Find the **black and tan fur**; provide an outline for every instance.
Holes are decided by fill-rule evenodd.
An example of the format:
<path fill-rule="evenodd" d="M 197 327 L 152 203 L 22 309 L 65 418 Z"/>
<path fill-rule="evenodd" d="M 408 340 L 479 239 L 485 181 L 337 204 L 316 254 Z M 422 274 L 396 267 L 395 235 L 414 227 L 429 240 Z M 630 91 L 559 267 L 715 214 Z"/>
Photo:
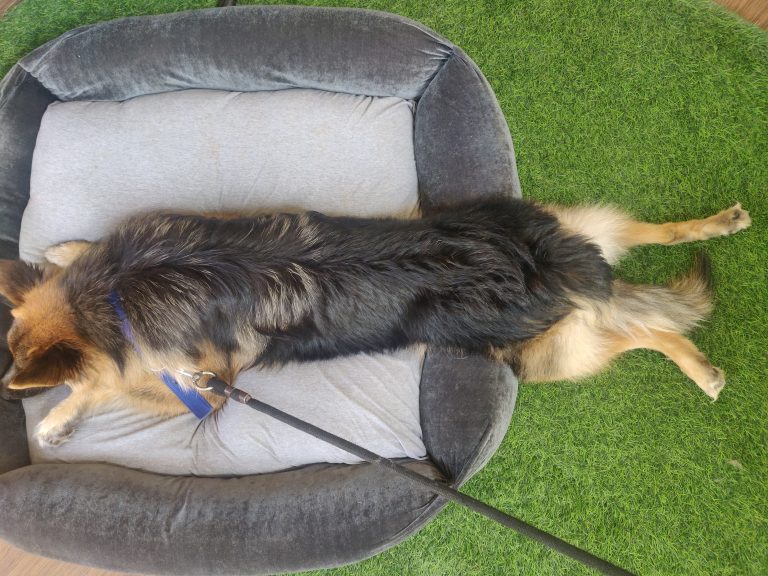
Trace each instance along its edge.
<path fill-rule="evenodd" d="M 483 354 L 510 365 L 527 381 L 574 379 L 596 373 L 618 354 L 636 348 L 649 348 L 666 354 L 709 396 L 715 400 L 724 384 L 723 374 L 683 335 L 710 313 L 709 263 L 701 257 L 691 274 L 664 287 L 631 285 L 611 278 L 610 265 L 633 246 L 652 243 L 673 244 L 732 234 L 751 225 L 749 215 L 737 205 L 707 219 L 657 225 L 637 222 L 615 208 L 541 206 L 520 200 L 495 200 L 451 209 L 417 220 L 338 218 L 315 213 L 240 217 L 165 214 L 134 217 L 100 243 L 70 242 L 48 249 L 46 265 L 38 267 L 14 261 L 0 261 L 0 292 L 13 306 L 14 323 L 7 338 L 15 363 L 3 383 L 12 392 L 67 383 L 73 393 L 47 416 L 35 432 L 40 442 L 54 445 L 66 440 L 80 418 L 124 404 L 162 415 L 173 415 L 186 410 L 151 370 L 212 370 L 231 382 L 244 368 L 394 349 L 420 343 Z M 119 294 L 143 355 L 140 359 L 124 336 L 107 296 L 114 290 Z M 220 399 L 208 397 L 217 408 Z"/>

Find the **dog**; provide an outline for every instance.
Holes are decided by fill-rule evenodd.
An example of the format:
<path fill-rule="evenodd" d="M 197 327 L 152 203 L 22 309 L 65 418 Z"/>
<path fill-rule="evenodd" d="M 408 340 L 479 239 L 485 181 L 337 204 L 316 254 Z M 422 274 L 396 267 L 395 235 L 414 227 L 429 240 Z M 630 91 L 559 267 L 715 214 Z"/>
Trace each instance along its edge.
<path fill-rule="evenodd" d="M 121 405 L 167 417 L 185 412 L 185 407 L 157 377 L 157 370 L 211 371 L 232 383 L 245 368 L 392 350 L 418 343 L 483 355 L 509 365 L 523 381 L 575 380 L 598 372 L 620 353 L 643 347 L 664 353 L 714 401 L 725 384 L 724 376 L 684 334 L 706 318 L 711 309 L 711 276 L 707 257 L 699 256 L 691 273 L 664 286 L 633 285 L 613 278 L 610 266 L 632 247 L 645 244 L 674 244 L 725 236 L 747 228 L 752 220 L 739 204 L 706 219 L 660 224 L 638 222 L 617 208 L 606 206 L 561 207 L 514 199 L 498 199 L 451 207 L 416 220 L 329 217 L 315 212 L 253 216 L 174 214 L 141 215 L 129 219 L 100 242 L 69 241 L 47 249 L 45 265 L 0 260 L 0 294 L 11 304 L 13 321 L 6 340 L 14 361 L 2 384 L 10 393 L 68 384 L 72 393 L 37 426 L 35 436 L 42 445 L 59 445 L 70 437 L 80 419 Z M 133 337 L 129 338 L 109 299 L 117 293 Z M 223 405 L 221 397 L 202 392 L 215 410 Z"/>

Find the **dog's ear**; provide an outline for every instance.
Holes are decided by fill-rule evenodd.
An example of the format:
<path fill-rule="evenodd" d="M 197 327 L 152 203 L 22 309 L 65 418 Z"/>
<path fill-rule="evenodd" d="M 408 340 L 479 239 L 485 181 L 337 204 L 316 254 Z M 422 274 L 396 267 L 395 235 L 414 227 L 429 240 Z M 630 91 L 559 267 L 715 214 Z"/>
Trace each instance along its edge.
<path fill-rule="evenodd" d="M 0 260 L 0 296 L 4 297 L 14 308 L 22 303 L 24 294 L 41 281 L 43 277 L 43 272 L 42 268 L 17 260 Z"/>
<path fill-rule="evenodd" d="M 86 241 L 77 240 L 60 243 L 47 248 L 44 255 L 46 260 L 51 263 L 64 269 L 91 247 L 93 243 Z"/>
<path fill-rule="evenodd" d="M 11 372 L 6 378 L 8 390 L 21 390 L 33 388 L 46 388 L 53 387 L 75 378 L 79 373 L 82 367 L 83 359 L 82 351 L 70 343 L 64 342 L 59 342 L 42 351 L 27 358 L 22 367 L 12 367 Z"/>

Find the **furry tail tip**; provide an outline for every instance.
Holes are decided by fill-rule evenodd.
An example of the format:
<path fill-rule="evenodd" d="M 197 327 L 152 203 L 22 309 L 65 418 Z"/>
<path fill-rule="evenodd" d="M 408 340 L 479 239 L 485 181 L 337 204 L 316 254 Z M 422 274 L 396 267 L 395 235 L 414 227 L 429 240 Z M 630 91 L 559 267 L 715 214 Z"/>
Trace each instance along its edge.
<path fill-rule="evenodd" d="M 688 275 L 688 277 L 696 278 L 698 282 L 702 284 L 710 297 L 714 287 L 714 281 L 712 273 L 712 265 L 711 260 L 707 253 L 702 250 L 698 250 L 694 255 L 694 263 L 692 268 Z"/>
<path fill-rule="evenodd" d="M 687 274 L 670 283 L 669 288 L 681 296 L 683 301 L 696 318 L 695 324 L 706 318 L 712 311 L 713 278 L 711 260 L 704 251 L 696 251 L 693 266 Z"/>

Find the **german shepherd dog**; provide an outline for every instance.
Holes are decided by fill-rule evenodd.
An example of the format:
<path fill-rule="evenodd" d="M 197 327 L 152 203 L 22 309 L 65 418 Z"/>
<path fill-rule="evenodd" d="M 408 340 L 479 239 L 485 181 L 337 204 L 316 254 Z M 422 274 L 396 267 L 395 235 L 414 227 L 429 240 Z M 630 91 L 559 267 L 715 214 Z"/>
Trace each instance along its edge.
<path fill-rule="evenodd" d="M 242 217 L 207 215 L 161 214 L 133 217 L 100 242 L 67 242 L 48 249 L 45 265 L 0 261 L 0 293 L 11 303 L 13 322 L 7 338 L 14 363 L 2 382 L 8 392 L 67 384 L 72 393 L 37 426 L 36 437 L 41 444 L 56 445 L 68 440 L 80 418 L 120 405 L 168 416 L 185 412 L 184 407 L 153 370 L 212 371 L 231 383 L 246 368 L 389 350 L 420 343 L 480 354 L 510 365 L 525 382 L 576 379 L 599 372 L 615 355 L 644 347 L 664 353 L 713 400 L 724 386 L 724 375 L 684 335 L 711 312 L 710 277 L 707 258 L 699 257 L 691 273 L 665 286 L 632 285 L 612 278 L 610 266 L 632 246 L 697 241 L 731 234 L 750 226 L 750 216 L 738 204 L 707 219 L 657 225 L 635 221 L 616 208 L 604 206 L 573 207 L 541 206 L 524 200 L 502 199 L 454 207 L 417 220 L 329 217 L 315 212 Z M 128 342 L 110 298 L 118 294 L 136 342 Z M 224 400 L 204 392 L 214 409 Z"/>

